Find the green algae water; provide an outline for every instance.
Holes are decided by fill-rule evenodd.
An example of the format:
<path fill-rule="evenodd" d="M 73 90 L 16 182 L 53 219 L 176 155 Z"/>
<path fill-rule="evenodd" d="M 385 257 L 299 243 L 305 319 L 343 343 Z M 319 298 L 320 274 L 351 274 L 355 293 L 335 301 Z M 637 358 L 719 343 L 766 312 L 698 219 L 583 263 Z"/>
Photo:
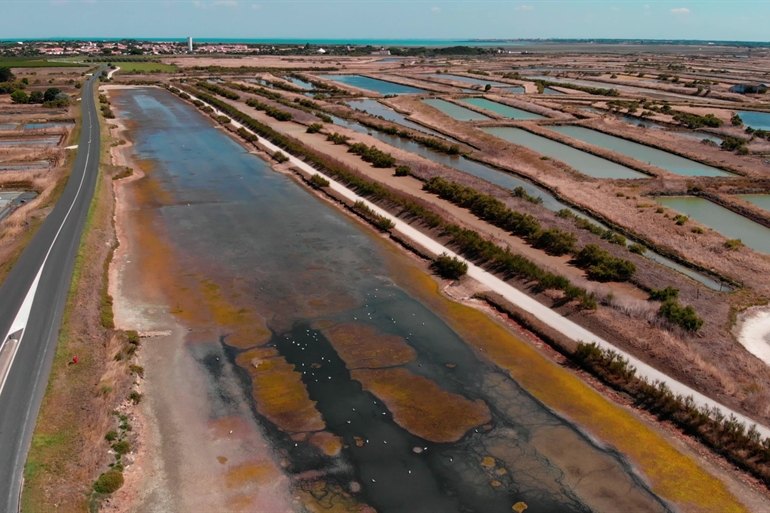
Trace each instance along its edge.
<path fill-rule="evenodd" d="M 627 167 L 577 149 L 570 146 L 517 128 L 503 127 L 493 127 L 482 129 L 488 133 L 518 145 L 527 147 L 534 151 L 555 159 L 560 160 L 571 166 L 581 173 L 598 178 L 648 178 L 645 174 L 635 171 Z"/>
<path fill-rule="evenodd" d="M 742 199 L 755 205 L 769 212 L 770 212 L 770 195 L 766 194 L 748 194 L 746 195 L 738 195 L 737 197 Z"/>
<path fill-rule="evenodd" d="M 667 152 L 631 141 L 579 126 L 553 126 L 551 130 L 584 142 L 590 144 L 604 148 L 669 171 L 676 174 L 687 176 L 733 176 L 732 174 L 704 164 Z"/>
<path fill-rule="evenodd" d="M 746 246 L 763 253 L 770 253 L 770 229 L 730 210 L 706 199 L 695 197 L 657 197 L 656 201 L 661 204 L 688 216 L 705 225 L 717 231 L 729 239 L 740 239 Z"/>
<path fill-rule="evenodd" d="M 394 83 L 390 82 L 357 75 L 318 75 L 323 78 L 339 82 L 362 89 L 374 91 L 384 95 L 393 94 L 401 94 L 426 93 L 427 91 L 417 88 Z"/>
<path fill-rule="evenodd" d="M 427 306 L 405 292 L 388 274 L 390 254 L 375 235 L 245 150 L 192 107 L 162 89 L 147 88 L 125 91 L 113 103 L 131 123 L 136 156 L 154 164 L 144 180 L 154 180 L 164 201 L 131 214 L 152 216 L 154 226 L 164 235 L 185 275 L 219 286 L 220 295 L 265 320 L 270 335 L 266 345 L 276 349 L 297 372 L 330 432 L 342 438 L 344 446 L 339 456 L 326 456 L 306 441 L 283 432 L 252 405 L 251 412 L 268 438 L 293 486 L 301 489 L 310 477 L 349 488 L 354 499 L 381 512 L 509 513 L 515 504 L 525 502 L 531 511 L 566 512 L 661 512 L 672 510 L 651 492 L 620 455 L 585 436 L 580 429 L 543 406 L 500 369 L 483 358 Z M 326 337 L 329 326 L 361 325 L 405 341 L 416 356 L 402 368 L 434 383 L 443 390 L 488 405 L 492 418 L 487 424 L 471 429 L 455 443 L 432 443 L 411 433 L 377 397 L 361 388 Z M 232 327 L 218 325 L 215 317 L 206 331 L 189 335 L 188 350 L 199 363 L 199 372 L 208 384 L 212 420 L 233 415 L 233 404 L 252 400 L 250 376 L 233 363 L 244 350 L 226 345 Z M 233 371 L 239 377 L 236 384 L 227 380 Z"/>
<path fill-rule="evenodd" d="M 489 120 L 490 118 L 484 115 L 471 110 L 443 100 L 437 99 L 427 99 L 422 102 L 437 109 L 443 113 L 459 121 L 466 121 Z"/>

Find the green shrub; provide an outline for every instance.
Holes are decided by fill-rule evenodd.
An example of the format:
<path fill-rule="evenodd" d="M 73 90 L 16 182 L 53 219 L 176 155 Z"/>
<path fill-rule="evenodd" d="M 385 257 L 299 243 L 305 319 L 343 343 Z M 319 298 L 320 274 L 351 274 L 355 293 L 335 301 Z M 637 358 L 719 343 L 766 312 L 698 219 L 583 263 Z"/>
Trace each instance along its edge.
<path fill-rule="evenodd" d="M 13 103 L 20 104 L 25 104 L 29 102 L 29 96 L 25 91 L 21 90 L 15 90 L 11 95 L 11 99 Z"/>
<path fill-rule="evenodd" d="M 745 146 L 747 141 L 743 139 L 734 137 L 725 137 L 720 145 L 720 148 L 727 151 L 735 151 L 740 148 Z"/>
<path fill-rule="evenodd" d="M 233 100 L 237 100 L 241 97 L 237 93 L 221 87 L 219 85 L 210 83 L 205 81 L 198 81 L 195 85 L 199 88 L 205 89 L 214 93 L 220 96 Z"/>
<path fill-rule="evenodd" d="M 629 251 L 636 254 L 642 255 L 646 252 L 646 248 L 642 245 L 637 243 L 634 243 L 629 246 L 628 247 Z"/>
<path fill-rule="evenodd" d="M 114 450 L 116 454 L 121 454 L 119 455 L 127 454 L 130 450 L 130 446 L 129 442 L 125 440 L 120 441 L 116 442 L 112 445 L 112 449 Z"/>
<path fill-rule="evenodd" d="M 691 230 L 692 233 L 699 234 L 703 234 L 704 232 L 703 228 L 699 227 L 693 227 Z"/>
<path fill-rule="evenodd" d="M 127 398 L 135 404 L 139 404 L 142 398 L 142 394 L 136 391 L 132 391 Z"/>
<path fill-rule="evenodd" d="M 679 326 L 687 331 L 697 331 L 702 327 L 704 320 L 698 317 L 693 307 L 691 306 L 682 307 L 675 299 L 669 299 L 664 301 L 659 310 L 658 315 L 666 319 L 672 323 Z"/>
<path fill-rule="evenodd" d="M 280 151 L 276 151 L 273 155 L 273 157 L 277 162 L 282 163 L 289 161 L 289 157 L 288 157 L 283 153 L 279 150 Z"/>
<path fill-rule="evenodd" d="M 144 369 L 142 366 L 134 365 L 130 365 L 129 367 L 129 371 L 133 374 L 135 374 L 142 378 L 144 377 Z"/>
<path fill-rule="evenodd" d="M 669 286 L 664 289 L 652 289 L 649 294 L 649 299 L 657 301 L 666 301 L 670 299 L 674 299 L 678 298 L 679 293 L 679 289 Z"/>
<path fill-rule="evenodd" d="M 533 243 L 534 247 L 544 250 L 553 255 L 560 256 L 572 252 L 577 241 L 576 235 L 561 230 L 557 228 L 552 228 L 539 232 L 534 238 Z"/>
<path fill-rule="evenodd" d="M 681 226 L 685 224 L 689 219 L 689 216 L 679 214 L 674 217 L 674 219 L 677 225 Z"/>
<path fill-rule="evenodd" d="M 117 431 L 111 430 L 106 433 L 105 438 L 108 442 L 111 442 L 117 439 L 118 435 Z"/>
<path fill-rule="evenodd" d="M 331 183 L 329 181 L 318 174 L 314 174 L 309 180 L 310 185 L 317 189 L 324 187 L 328 187 Z"/>
<path fill-rule="evenodd" d="M 431 266 L 434 271 L 441 276 L 448 279 L 458 279 L 466 274 L 468 269 L 468 264 L 454 257 L 450 257 L 445 252 L 435 259 Z"/>
<path fill-rule="evenodd" d="M 411 170 L 410 166 L 406 165 L 401 165 L 397 166 L 394 174 L 395 176 L 400 177 L 408 176 L 411 174 Z"/>
<path fill-rule="evenodd" d="M 395 157 L 378 149 L 374 146 L 368 146 L 363 143 L 353 143 L 347 151 L 359 155 L 364 161 L 369 162 L 376 168 L 384 168 L 393 167 L 396 161 Z"/>
<path fill-rule="evenodd" d="M 602 238 L 613 244 L 625 246 L 627 241 L 625 237 L 619 234 L 613 232 L 607 231 L 602 236 Z"/>
<path fill-rule="evenodd" d="M 263 111 L 269 116 L 280 121 L 291 121 L 293 117 L 291 113 L 287 112 L 261 102 L 253 98 L 251 98 L 246 101 L 246 104 L 258 110 Z"/>
<path fill-rule="evenodd" d="M 723 123 L 723 121 L 712 114 L 707 114 L 703 116 L 698 115 L 685 112 L 670 110 L 673 114 L 673 119 L 678 122 L 684 124 L 689 128 L 699 128 L 703 126 L 712 127 L 720 127 Z"/>
<path fill-rule="evenodd" d="M 733 239 L 726 241 L 724 245 L 728 249 L 732 251 L 736 251 L 743 247 L 744 245 L 741 240 L 742 239 Z"/>
<path fill-rule="evenodd" d="M 307 129 L 307 133 L 311 133 L 311 134 L 320 132 L 323 128 L 323 124 L 319 123 L 314 123 L 310 125 L 309 125 Z"/>
<path fill-rule="evenodd" d="M 220 115 L 216 118 L 219 123 L 225 125 L 229 124 L 231 121 L 232 120 L 228 117 L 223 115 Z"/>
<path fill-rule="evenodd" d="M 631 261 L 614 257 L 607 251 L 594 244 L 588 244 L 575 256 L 575 261 L 578 266 L 587 270 L 589 279 L 602 282 L 613 281 L 627 281 L 633 276 L 636 271 L 636 266 Z"/>
<path fill-rule="evenodd" d="M 99 476 L 93 486 L 94 490 L 98 493 L 105 494 L 110 494 L 118 490 L 124 483 L 124 478 L 122 473 L 116 470 L 109 470 Z"/>
<path fill-rule="evenodd" d="M 535 197 L 526 192 L 524 188 L 518 185 L 512 192 L 512 196 L 524 199 L 529 202 L 535 204 L 542 204 L 543 200 L 541 196 Z"/>
<path fill-rule="evenodd" d="M 328 134 L 327 137 L 327 141 L 332 141 L 335 145 L 344 144 L 349 140 L 349 137 L 335 132 L 336 133 Z"/>

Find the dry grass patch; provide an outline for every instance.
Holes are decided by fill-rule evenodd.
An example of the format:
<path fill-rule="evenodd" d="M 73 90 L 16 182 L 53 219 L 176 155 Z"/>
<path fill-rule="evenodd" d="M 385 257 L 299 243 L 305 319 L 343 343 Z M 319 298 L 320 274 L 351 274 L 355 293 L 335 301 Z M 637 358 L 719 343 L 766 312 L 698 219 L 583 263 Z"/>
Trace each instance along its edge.
<path fill-rule="evenodd" d="M 427 378 L 415 375 L 402 368 L 372 370 L 353 370 L 350 377 L 360 382 L 365 390 L 369 391 L 382 400 L 393 414 L 395 422 L 411 433 L 427 440 L 439 443 L 454 442 L 462 438 L 469 429 L 491 421 L 490 409 L 481 400 L 471 401 L 457 394 L 444 391 Z"/>

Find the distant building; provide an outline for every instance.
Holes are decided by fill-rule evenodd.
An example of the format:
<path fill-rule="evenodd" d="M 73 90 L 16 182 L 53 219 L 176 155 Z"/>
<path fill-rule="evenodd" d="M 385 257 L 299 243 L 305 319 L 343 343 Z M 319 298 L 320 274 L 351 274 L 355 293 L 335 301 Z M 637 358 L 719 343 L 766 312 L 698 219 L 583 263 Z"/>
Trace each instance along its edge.
<path fill-rule="evenodd" d="M 737 84 L 729 88 L 730 93 L 731 92 L 743 94 L 765 94 L 770 86 L 764 82 L 759 84 Z"/>
<path fill-rule="evenodd" d="M 387 56 L 391 55 L 391 54 L 390 50 L 384 48 L 380 48 L 380 50 L 371 52 L 371 55 L 380 56 Z"/>
<path fill-rule="evenodd" d="M 323 48 L 319 48 L 317 51 L 318 54 L 323 54 L 328 53 Z"/>
<path fill-rule="evenodd" d="M 187 40 L 187 49 L 189 53 L 193 53 L 194 49 L 193 48 L 193 39 L 192 37 L 188 37 Z"/>

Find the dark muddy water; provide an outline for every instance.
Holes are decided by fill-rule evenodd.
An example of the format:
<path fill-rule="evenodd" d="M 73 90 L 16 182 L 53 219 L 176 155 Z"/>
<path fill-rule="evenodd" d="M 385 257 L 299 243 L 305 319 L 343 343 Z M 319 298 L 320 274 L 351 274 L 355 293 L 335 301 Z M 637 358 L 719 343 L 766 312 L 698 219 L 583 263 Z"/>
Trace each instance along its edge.
<path fill-rule="evenodd" d="M 148 177 L 160 184 L 162 204 L 147 205 L 157 227 L 164 233 L 185 276 L 195 276 L 217 284 L 227 297 L 266 322 L 271 334 L 269 342 L 296 369 L 330 432 L 342 438 L 345 445 L 339 456 L 326 457 L 307 442 L 293 440 L 252 408 L 252 413 L 270 436 L 276 454 L 290 459 L 286 471 L 291 478 L 314 470 L 325 480 L 348 488 L 351 481 L 361 484 L 356 498 L 384 513 L 419 512 L 510 512 L 516 503 L 525 502 L 532 511 L 564 512 L 613 511 L 659 512 L 669 510 L 630 469 L 622 456 L 590 440 L 576 427 L 553 413 L 517 385 L 507 374 L 479 356 L 447 323 L 387 276 L 396 258 L 369 232 L 245 150 L 194 109 L 163 90 L 147 88 L 124 92 L 113 102 L 122 115 L 133 121 L 132 137 L 138 157 L 155 163 Z M 440 389 L 488 404 L 492 419 L 454 443 L 430 443 L 396 423 L 390 410 L 355 380 L 326 337 L 326 329 L 339 324 L 368 326 L 383 334 L 400 337 L 416 352 L 416 358 L 402 367 L 435 383 Z M 220 325 L 221 335 L 189 346 L 194 355 L 221 350 L 231 327 Z M 233 363 L 241 350 L 224 346 L 227 362 L 236 372 L 244 397 L 251 397 L 252 387 L 249 375 Z M 198 358 L 200 368 L 215 389 L 228 374 L 210 359 Z M 208 327 L 213 333 L 218 327 L 213 320 Z"/>

